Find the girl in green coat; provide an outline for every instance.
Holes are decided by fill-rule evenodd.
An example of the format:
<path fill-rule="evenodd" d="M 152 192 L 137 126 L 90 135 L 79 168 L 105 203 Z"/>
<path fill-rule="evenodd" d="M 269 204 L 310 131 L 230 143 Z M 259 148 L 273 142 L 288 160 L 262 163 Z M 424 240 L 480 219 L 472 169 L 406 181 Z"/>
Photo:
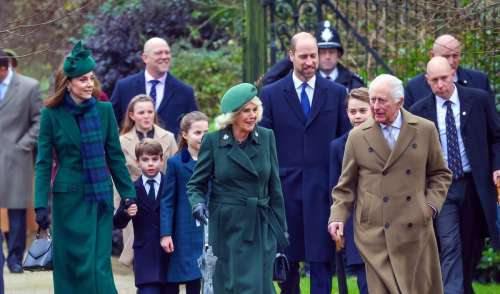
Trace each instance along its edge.
<path fill-rule="evenodd" d="M 124 156 L 121 150 L 118 137 L 118 129 L 110 103 L 97 101 L 92 95 L 95 84 L 93 70 L 95 63 L 89 52 L 79 42 L 66 59 L 63 68 L 65 78 L 57 83 L 55 94 L 44 102 L 46 107 L 42 112 L 35 169 L 35 209 L 37 222 L 42 229 L 49 228 L 48 195 L 52 194 L 53 279 L 55 293 L 80 293 L 84 294 L 99 293 L 117 293 L 114 283 L 111 267 L 111 239 L 113 208 L 113 190 L 111 176 L 120 194 L 133 202 L 135 198 L 135 191 L 126 168 Z M 50 180 L 53 157 L 57 159 L 58 169 L 52 185 Z"/>
<path fill-rule="evenodd" d="M 193 208 L 193 214 L 196 219 L 205 223 L 209 215 L 209 238 L 217 259 L 214 277 L 214 294 L 266 294 L 275 293 L 272 280 L 273 264 L 278 246 L 284 248 L 288 244 L 284 211 L 284 205 L 279 176 L 274 133 L 270 130 L 256 126 L 262 116 L 262 104 L 256 95 L 257 90 L 253 85 L 244 83 L 233 87 L 222 98 L 221 109 L 224 114 L 218 117 L 217 121 L 222 126 L 220 130 L 204 136 L 195 170 L 187 186 L 189 200 Z M 205 201 L 205 196 L 208 190 L 211 181 L 211 192 L 208 202 L 208 209 Z"/>

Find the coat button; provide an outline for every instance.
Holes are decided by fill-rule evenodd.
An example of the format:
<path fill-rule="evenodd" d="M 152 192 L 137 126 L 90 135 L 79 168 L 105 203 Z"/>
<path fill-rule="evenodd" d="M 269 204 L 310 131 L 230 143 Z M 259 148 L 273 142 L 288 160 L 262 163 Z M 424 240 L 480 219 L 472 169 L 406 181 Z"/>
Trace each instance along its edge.
<path fill-rule="evenodd" d="M 412 146 L 412 148 L 416 149 L 417 148 L 417 144 L 415 143 L 413 143 Z"/>
<path fill-rule="evenodd" d="M 368 149 L 368 153 L 369 151 L 370 153 L 374 151 L 372 147 L 369 147 Z"/>
<path fill-rule="evenodd" d="M 383 171 L 382 174 L 384 176 L 388 175 L 387 174 L 387 171 Z"/>
<path fill-rule="evenodd" d="M 407 169 L 406 172 L 407 175 L 410 175 L 411 173 L 411 169 Z"/>
<path fill-rule="evenodd" d="M 389 222 L 388 224 L 387 222 L 384 226 L 385 229 L 388 229 L 390 226 Z"/>
<path fill-rule="evenodd" d="M 387 203 L 389 201 L 389 197 L 388 196 L 384 196 L 383 198 L 383 202 Z"/>
<path fill-rule="evenodd" d="M 408 225 L 408 228 L 412 228 L 413 224 L 412 223 L 408 223 L 407 227 Z"/>
<path fill-rule="evenodd" d="M 410 201 L 411 200 L 411 196 L 407 196 L 406 199 L 406 201 Z"/>

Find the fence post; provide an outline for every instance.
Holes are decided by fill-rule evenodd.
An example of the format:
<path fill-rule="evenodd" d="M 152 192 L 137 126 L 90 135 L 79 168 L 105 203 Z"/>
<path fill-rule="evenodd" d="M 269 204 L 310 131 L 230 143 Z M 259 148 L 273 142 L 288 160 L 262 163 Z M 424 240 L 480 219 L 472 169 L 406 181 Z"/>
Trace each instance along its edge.
<path fill-rule="evenodd" d="M 266 69 L 267 63 L 267 44 L 266 31 L 265 10 L 261 0 L 244 0 L 245 28 L 243 54 L 243 80 L 246 82 L 254 83 L 262 76 Z"/>

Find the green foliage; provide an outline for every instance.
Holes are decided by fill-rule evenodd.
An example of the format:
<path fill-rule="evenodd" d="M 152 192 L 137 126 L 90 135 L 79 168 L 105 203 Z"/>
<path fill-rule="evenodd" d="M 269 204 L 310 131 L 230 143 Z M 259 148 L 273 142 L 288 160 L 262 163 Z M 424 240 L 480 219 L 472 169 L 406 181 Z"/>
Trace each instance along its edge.
<path fill-rule="evenodd" d="M 475 273 L 475 280 L 476 280 L 482 283 L 489 283 L 500 282 L 500 252 L 495 252 L 495 250 L 488 244 L 483 252 L 481 260 L 479 265 Z"/>
<path fill-rule="evenodd" d="M 197 100 L 202 111 L 212 118 L 219 114 L 219 100 L 228 88 L 241 81 L 241 76 L 242 52 L 240 47 L 231 42 L 227 45 L 221 47 L 216 51 L 211 51 L 204 48 L 194 48 L 187 43 L 178 41 L 173 47 L 174 56 L 172 62 L 171 72 L 177 77 L 194 87 Z"/>

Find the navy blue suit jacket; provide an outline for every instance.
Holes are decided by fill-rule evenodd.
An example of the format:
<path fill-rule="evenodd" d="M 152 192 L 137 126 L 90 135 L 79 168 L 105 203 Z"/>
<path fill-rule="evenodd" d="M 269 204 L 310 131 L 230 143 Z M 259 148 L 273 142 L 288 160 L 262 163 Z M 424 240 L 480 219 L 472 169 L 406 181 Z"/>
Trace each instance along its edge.
<path fill-rule="evenodd" d="M 142 284 L 155 283 L 167 283 L 167 272 L 169 261 L 169 257 L 160 244 L 160 196 L 164 194 L 166 177 L 162 173 L 161 183 L 157 197 L 154 201 L 148 196 L 142 182 L 142 177 L 139 177 L 134 183 L 137 195 L 138 214 L 132 218 L 134 233 L 134 241 L 133 245 L 134 253 L 134 265 L 135 283 L 137 287 Z M 123 202 L 116 212 L 113 221 L 116 228 L 124 228 L 131 219 L 125 211 Z"/>
<path fill-rule="evenodd" d="M 318 262 L 328 262 L 332 260 L 334 251 L 334 245 L 327 231 L 327 224 L 331 200 L 328 185 L 328 172 L 329 144 L 331 140 L 340 136 L 350 128 L 344 105 L 346 90 L 343 86 L 325 79 L 317 74 L 314 95 L 309 116 L 306 120 L 292 80 L 291 73 L 284 78 L 263 88 L 260 96 L 263 102 L 264 113 L 261 125 L 268 128 L 273 129 L 276 138 L 279 170 L 285 203 L 285 209 L 290 239 L 290 245 L 285 252 L 291 261 L 304 260 Z"/>
<path fill-rule="evenodd" d="M 465 150 L 471 166 L 472 174 L 481 205 L 483 209 L 488 227 L 488 231 L 494 247 L 500 249 L 500 244 L 499 233 L 496 227 L 496 189 L 493 183 L 492 174 L 494 170 L 500 170 L 500 122 L 495 110 L 495 107 L 489 93 L 478 89 L 457 86 L 458 93 L 460 104 L 460 131 L 463 139 Z M 436 97 L 432 94 L 427 97 L 419 101 L 412 106 L 411 112 L 432 121 L 437 125 Z"/>
<path fill-rule="evenodd" d="M 198 110 L 192 87 L 184 83 L 177 79 L 169 72 L 166 79 L 165 84 L 164 96 L 157 111 L 160 125 L 177 136 L 179 129 L 179 117 L 183 114 Z M 133 97 L 139 94 L 146 94 L 145 76 L 143 71 L 117 81 L 112 95 L 111 100 L 116 118 L 121 127 L 127 108 L 130 101 Z"/>
<path fill-rule="evenodd" d="M 342 165 L 346 142 L 348 137 L 348 133 L 346 133 L 338 138 L 331 141 L 330 146 L 330 152 L 329 169 L 330 173 L 329 180 L 329 189 L 330 193 L 337 184 L 341 174 L 342 170 Z M 345 241 L 345 248 L 347 263 L 348 265 L 363 264 L 363 261 L 355 244 L 354 238 L 353 225 L 353 217 L 354 213 L 353 212 L 347 221 L 344 229 Z"/>
<path fill-rule="evenodd" d="M 423 73 L 416 76 L 410 80 L 405 88 L 404 105 L 406 109 L 410 109 L 413 104 L 419 100 L 424 98 L 432 94 L 432 91 L 425 78 L 425 74 Z M 466 87 L 476 88 L 481 89 L 488 92 L 493 99 L 493 94 L 490 85 L 489 80 L 486 74 L 482 72 L 470 69 L 459 67 L 457 71 L 457 84 Z"/>

